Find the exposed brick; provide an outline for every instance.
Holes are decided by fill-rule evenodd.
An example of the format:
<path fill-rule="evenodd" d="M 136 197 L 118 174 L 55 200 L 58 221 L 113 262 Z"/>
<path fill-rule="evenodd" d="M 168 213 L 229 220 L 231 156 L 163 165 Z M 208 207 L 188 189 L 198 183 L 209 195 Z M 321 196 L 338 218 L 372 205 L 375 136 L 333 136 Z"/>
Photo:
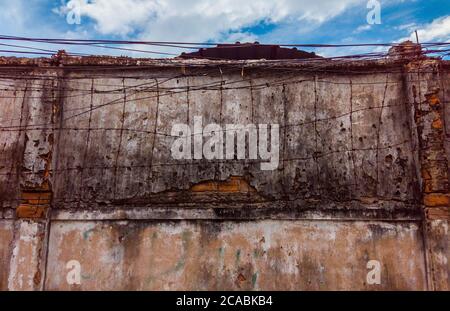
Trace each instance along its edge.
<path fill-rule="evenodd" d="M 424 202 L 425 206 L 430 207 L 446 207 L 450 206 L 450 198 L 448 194 L 437 194 L 433 193 L 435 194 L 428 194 L 424 196 Z"/>
<path fill-rule="evenodd" d="M 228 193 L 247 192 L 255 192 L 254 188 L 250 186 L 246 180 L 242 177 L 232 176 L 229 180 L 223 181 L 213 181 L 203 182 L 195 185 L 191 187 L 191 192 L 214 192 L 225 193 L 230 192 Z"/>
<path fill-rule="evenodd" d="M 427 99 L 430 106 L 435 106 L 440 105 L 440 100 L 437 94 L 433 93 L 429 94 L 426 94 Z"/>
<path fill-rule="evenodd" d="M 16 210 L 16 214 L 18 218 L 31 218 L 29 219 L 43 218 L 48 207 L 47 205 L 38 205 L 22 204 L 18 206 Z"/>
<path fill-rule="evenodd" d="M 194 192 L 204 192 L 213 191 L 217 191 L 217 183 L 213 182 L 202 182 L 191 187 L 191 191 Z"/>
<path fill-rule="evenodd" d="M 34 205 L 36 204 L 37 205 L 50 204 L 50 202 L 52 194 L 51 192 L 22 192 L 21 197 L 22 203 Z"/>
<path fill-rule="evenodd" d="M 448 208 L 444 207 L 444 208 L 439 207 L 436 207 L 432 208 L 426 208 L 425 214 L 426 212 L 427 219 L 432 220 L 440 220 L 445 219 L 450 220 L 450 211 Z"/>
<path fill-rule="evenodd" d="M 435 129 L 442 129 L 443 127 L 443 123 L 441 119 L 437 119 L 433 121 L 432 126 Z"/>

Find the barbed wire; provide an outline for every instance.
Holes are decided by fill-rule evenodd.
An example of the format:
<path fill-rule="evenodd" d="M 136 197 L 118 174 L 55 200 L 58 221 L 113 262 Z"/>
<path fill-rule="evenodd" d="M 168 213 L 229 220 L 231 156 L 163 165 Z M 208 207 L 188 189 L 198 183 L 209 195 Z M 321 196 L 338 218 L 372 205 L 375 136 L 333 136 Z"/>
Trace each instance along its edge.
<path fill-rule="evenodd" d="M 171 162 L 155 163 L 149 164 L 131 165 L 87 166 L 79 166 L 60 168 L 50 168 L 47 172 L 51 174 L 68 171 L 80 171 L 81 169 L 100 170 L 109 170 L 117 168 L 124 169 L 138 169 L 155 167 L 174 166 L 187 166 L 185 165 L 204 166 L 206 163 L 211 165 L 218 164 L 229 164 L 231 165 L 236 164 L 245 165 L 267 163 L 269 160 L 259 159 L 223 159 L 209 160 L 203 159 L 197 160 L 174 160 Z M 404 145 L 409 144 L 411 140 L 402 140 L 400 142 L 381 147 L 372 147 L 348 149 L 338 149 L 325 152 L 316 151 L 314 155 L 303 157 L 280 158 L 279 161 L 284 162 L 307 161 L 326 157 L 333 154 L 340 153 L 348 153 L 358 151 L 372 151 L 392 149 Z M 30 171 L 24 171 L 19 174 L 28 175 L 37 175 L 38 173 Z M 0 175 L 7 176 L 14 175 L 11 173 L 0 173 Z"/>
<path fill-rule="evenodd" d="M 297 84 L 305 82 L 311 82 L 315 79 L 303 79 L 293 80 L 294 77 L 285 77 L 285 78 L 273 81 L 269 83 L 265 82 L 264 83 L 232 87 L 225 87 L 228 85 L 244 82 L 240 79 L 229 81 L 220 81 L 193 86 L 182 86 L 164 89 L 158 82 L 159 93 L 154 95 L 128 99 L 124 101 L 123 96 L 100 105 L 86 107 L 84 108 L 90 108 L 79 113 L 65 118 L 63 122 L 90 112 L 110 105 L 119 104 L 125 102 L 137 102 L 142 100 L 146 100 L 183 93 L 187 91 L 191 92 L 200 91 L 214 91 L 237 90 L 247 89 L 258 90 L 263 88 L 274 87 L 290 84 Z M 32 124 L 30 125 L 26 125 L 25 127 L 45 126 L 50 124 Z M 15 128 L 18 126 L 0 126 L 0 130 Z M 174 79 L 179 78 L 179 76 L 167 79 L 161 83 L 167 82 Z M 136 91 L 126 96 L 136 95 L 140 91 Z M 74 111 L 73 109 L 64 109 L 65 112 Z M 81 110 L 83 107 L 79 107 L 74 110 Z M 126 92 L 126 88 L 121 90 Z M 90 95 L 88 94 L 83 94 L 83 96 Z M 383 84 L 387 84 L 386 80 Z M 166 91 L 165 93 L 160 90 Z M 157 91 L 155 89 L 151 91 Z M 2 122 L 5 122 L 4 118 Z M 11 120 L 5 120 L 10 122 Z M 120 89 L 115 90 L 120 91 Z M 61 99 L 66 97 L 62 97 Z"/>

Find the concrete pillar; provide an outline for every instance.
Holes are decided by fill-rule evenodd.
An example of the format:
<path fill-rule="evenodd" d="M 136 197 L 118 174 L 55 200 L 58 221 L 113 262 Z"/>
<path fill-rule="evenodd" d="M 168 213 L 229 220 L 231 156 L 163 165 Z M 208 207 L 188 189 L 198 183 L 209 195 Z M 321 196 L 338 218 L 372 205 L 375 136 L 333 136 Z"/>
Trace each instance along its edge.
<path fill-rule="evenodd" d="M 412 114 L 413 124 L 412 134 L 416 143 L 416 152 L 418 164 L 418 174 L 420 179 L 424 213 L 424 237 L 427 261 L 428 285 L 430 290 L 450 290 L 449 275 L 449 241 L 448 230 L 450 214 L 450 204 L 448 170 L 448 156 L 445 149 L 444 116 L 444 109 L 442 101 L 442 95 L 440 69 L 440 60 L 418 59 L 413 61 L 406 66 L 406 90 Z"/>
<path fill-rule="evenodd" d="M 25 112 L 26 127 L 23 131 L 25 136 L 24 141 L 24 149 L 23 159 L 16 159 L 22 162 L 20 172 L 20 196 L 17 206 L 9 268 L 8 285 L 8 290 L 40 290 L 44 289 L 45 267 L 49 221 L 49 212 L 52 195 L 51 174 L 51 168 L 54 140 L 54 119 L 58 110 L 57 93 L 57 79 L 47 77 L 53 73 L 46 73 L 46 79 L 36 75 L 29 81 L 30 87 L 25 102 L 26 107 Z"/>

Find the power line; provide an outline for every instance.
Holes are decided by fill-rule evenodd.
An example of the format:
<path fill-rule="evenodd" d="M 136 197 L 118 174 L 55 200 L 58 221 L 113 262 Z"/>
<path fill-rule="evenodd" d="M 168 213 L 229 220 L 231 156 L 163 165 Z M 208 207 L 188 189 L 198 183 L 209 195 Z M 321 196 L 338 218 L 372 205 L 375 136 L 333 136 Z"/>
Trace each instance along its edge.
<path fill-rule="evenodd" d="M 208 46 L 215 46 L 220 45 L 237 47 L 235 46 L 240 46 L 235 43 L 205 42 L 192 42 L 170 41 L 150 41 L 128 40 L 117 40 L 95 39 L 72 39 L 50 38 L 40 38 L 24 37 L 0 35 L 1 40 L 29 41 L 46 42 L 68 42 L 77 44 L 82 43 L 97 43 L 120 44 L 156 45 L 178 45 L 183 46 L 187 45 Z M 298 43 L 265 43 L 265 45 L 272 45 L 298 47 L 333 47 L 331 48 L 340 47 L 367 47 L 387 46 L 385 47 L 394 46 L 401 46 L 403 43 L 394 42 L 389 43 L 368 43 L 346 44 L 320 44 Z M 450 42 L 425 42 L 427 43 L 420 43 L 425 46 L 430 45 L 450 45 Z M 245 44 L 241 45 L 245 47 Z"/>
<path fill-rule="evenodd" d="M 166 48 L 188 49 L 192 50 L 220 45 L 221 48 L 244 48 L 249 45 L 245 44 L 208 42 L 191 42 L 169 41 L 148 41 L 126 40 L 85 39 L 73 39 L 51 38 L 39 38 L 12 36 L 0 35 L 0 40 L 15 41 L 20 41 L 49 44 L 79 46 L 85 46 L 142 53 L 158 54 L 168 56 L 175 56 L 178 54 L 161 51 L 146 50 L 124 47 L 123 46 L 130 45 L 139 45 L 154 46 Z M 276 45 L 282 47 L 320 48 L 338 48 L 361 47 L 397 47 L 402 46 L 402 43 L 395 42 L 391 43 L 366 43 L 344 44 L 321 44 L 299 43 L 278 43 L 280 44 L 269 43 L 263 45 Z M 383 53 L 374 52 L 365 54 L 346 55 L 331 59 L 343 58 L 372 57 L 382 57 Z M 428 42 L 420 44 L 423 48 L 436 47 L 441 47 L 450 46 L 450 42 Z M 444 53 L 440 50 L 434 50 L 433 53 Z M 111 45 L 122 45 L 123 47 L 111 46 Z M 48 50 L 41 52 L 50 52 Z M 73 56 L 77 53 L 71 53 Z M 32 47 L 23 47 L 26 48 L 34 48 Z M 14 53 L 14 50 L 9 53 Z"/>

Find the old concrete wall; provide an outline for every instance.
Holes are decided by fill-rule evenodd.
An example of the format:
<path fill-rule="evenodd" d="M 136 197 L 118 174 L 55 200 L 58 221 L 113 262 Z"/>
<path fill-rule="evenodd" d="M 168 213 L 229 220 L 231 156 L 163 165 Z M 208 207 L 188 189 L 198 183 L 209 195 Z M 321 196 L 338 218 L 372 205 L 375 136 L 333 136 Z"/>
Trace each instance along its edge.
<path fill-rule="evenodd" d="M 269 220 L 245 222 L 229 221 L 219 223 L 214 221 L 180 222 L 167 221 L 161 222 L 53 222 L 51 231 L 48 267 L 53 274 L 47 274 L 46 289 L 72 289 L 66 282 L 65 262 L 78 258 L 83 268 L 82 283 L 77 289 L 94 290 L 99 288 L 112 290 L 326 290 L 331 288 L 338 290 L 363 289 L 370 290 L 373 286 L 366 284 L 367 262 L 375 257 L 383 263 L 383 282 L 377 289 L 426 289 L 424 265 L 423 249 L 420 244 L 420 228 L 414 224 L 381 223 L 376 222 L 292 221 Z"/>
<path fill-rule="evenodd" d="M 64 209 L 105 204 L 133 205 L 170 200 L 177 203 L 193 201 L 188 189 L 199 183 L 214 180 L 224 181 L 233 176 L 242 176 L 256 191 L 259 201 L 280 200 L 312 200 L 316 202 L 345 202 L 364 199 L 369 200 L 398 201 L 405 204 L 414 202 L 414 169 L 407 115 L 402 100 L 403 85 L 400 74 L 373 74 L 353 77 L 327 75 L 316 79 L 314 75 L 291 74 L 257 73 L 242 78 L 238 72 L 221 76 L 214 75 L 171 78 L 178 72 L 152 72 L 136 73 L 143 77 L 130 79 L 116 78 L 113 73 L 104 78 L 75 80 L 76 74 L 69 75 L 66 87 L 77 91 L 66 91 L 62 109 L 62 131 L 58 133 L 53 192 L 55 207 Z M 270 172 L 261 171 L 259 161 L 210 161 L 202 160 L 185 163 L 171 158 L 170 148 L 176 137 L 169 137 L 172 126 L 178 123 L 193 124 L 194 116 L 202 116 L 204 124 L 214 123 L 261 124 L 279 123 L 281 127 L 280 165 L 277 170 Z M 123 84 L 126 91 L 111 92 L 111 86 Z M 215 89 L 202 90 L 201 85 L 216 84 Z M 135 85 L 148 88 L 136 94 Z M 220 198 L 210 197 L 205 200 L 213 201 Z M 170 196 L 165 192 L 175 190 Z"/>
<path fill-rule="evenodd" d="M 1 129 L 0 195 L 4 222 L 1 226 L 2 252 L 0 283 L 2 289 L 300 289 L 438 289 L 447 286 L 445 282 L 429 281 L 438 277 L 430 272 L 430 262 L 447 257 L 448 251 L 445 215 L 434 232 L 441 239 L 427 239 L 422 187 L 429 183 L 422 173 L 423 154 L 419 152 L 425 134 L 416 117 L 414 89 L 417 81 L 430 77 L 413 78 L 416 72 L 400 63 L 357 64 L 352 68 L 344 63 L 317 70 L 312 64 L 304 67 L 247 65 L 227 63 L 190 67 L 195 61 L 172 64 L 115 68 L 81 69 L 68 62 L 58 69 L 43 68 L 3 74 Z M 169 149 L 176 138 L 170 135 L 172 126 L 177 123 L 193 124 L 194 116 L 202 116 L 203 123 L 280 124 L 280 165 L 275 171 L 261 171 L 260 160 L 174 160 Z M 80 286 L 66 283 L 67 264 L 71 260 L 79 260 L 83 272 Z M 370 285 L 366 283 L 367 263 L 370 259 L 381 262 L 381 285 Z M 428 257 L 435 241 L 440 256 Z M 447 263 L 440 263 L 441 279 Z M 432 88 L 423 84 L 419 88 Z"/>

